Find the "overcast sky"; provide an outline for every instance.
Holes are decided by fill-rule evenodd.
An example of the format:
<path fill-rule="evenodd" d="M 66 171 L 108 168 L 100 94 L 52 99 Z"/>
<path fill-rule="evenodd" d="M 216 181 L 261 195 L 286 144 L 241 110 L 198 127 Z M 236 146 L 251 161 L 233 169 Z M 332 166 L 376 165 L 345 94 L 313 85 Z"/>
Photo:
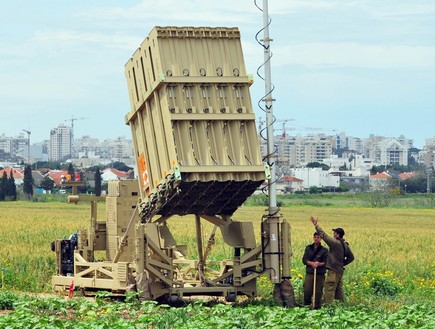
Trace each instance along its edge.
<path fill-rule="evenodd" d="M 270 28 L 272 59 L 272 81 L 275 86 L 273 112 L 279 120 L 294 119 L 286 124 L 289 133 L 305 132 L 309 127 L 365 138 L 371 134 L 395 137 L 401 135 L 413 139 L 416 147 L 422 147 L 426 138 L 435 137 L 435 0 L 269 0 L 269 11 L 272 21 Z M 123 136 L 131 139 L 129 129 L 124 123 L 124 116 L 129 110 L 129 102 L 123 66 L 154 26 L 216 26 L 237 27 L 241 30 L 244 53 L 247 70 L 255 75 L 258 67 L 263 63 L 263 49 L 255 42 L 255 34 L 262 28 L 263 18 L 253 1 L 165 0 L 154 1 L 108 0 L 92 1 L 0 0 L 0 135 L 17 136 L 23 129 L 30 130 L 32 143 L 49 138 L 50 129 L 57 127 L 60 123 L 71 124 L 71 118 L 80 118 L 74 122 L 76 138 L 85 135 L 102 139 Z M 264 116 L 256 102 L 263 96 L 264 84 L 257 76 L 250 92 L 257 116 Z M 274 128 L 283 128 L 281 123 Z"/>

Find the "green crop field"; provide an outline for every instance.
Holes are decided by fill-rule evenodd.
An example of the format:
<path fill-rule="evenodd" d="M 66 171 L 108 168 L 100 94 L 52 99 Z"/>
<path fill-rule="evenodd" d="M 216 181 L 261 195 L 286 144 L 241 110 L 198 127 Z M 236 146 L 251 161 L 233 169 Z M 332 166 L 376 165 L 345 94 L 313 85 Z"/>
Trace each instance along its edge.
<path fill-rule="evenodd" d="M 320 328 L 396 328 L 409 327 L 430 328 L 435 327 L 434 317 L 435 265 L 435 246 L 433 242 L 435 209 L 422 206 L 425 202 L 411 201 L 419 206 L 388 207 L 380 208 L 364 207 L 362 202 L 351 201 L 347 203 L 341 199 L 335 204 L 333 199 L 320 198 L 301 198 L 281 208 L 282 217 L 291 224 L 292 250 L 292 280 L 298 303 L 301 303 L 304 269 L 301 259 L 305 246 L 312 241 L 313 226 L 309 219 L 310 214 L 319 218 L 319 223 L 327 232 L 336 227 L 345 227 L 346 237 L 357 259 L 347 267 L 344 280 L 347 298 L 346 303 L 311 311 L 303 307 L 290 310 L 272 305 L 271 294 L 272 286 L 264 275 L 258 281 L 259 298 L 251 301 L 241 300 L 232 305 L 199 301 L 188 303 L 182 308 L 170 307 L 149 302 L 140 304 L 133 297 L 125 302 L 108 302 L 104 295 L 91 302 L 75 298 L 68 300 L 58 297 L 40 298 L 38 294 L 51 294 L 50 279 L 54 272 L 54 254 L 50 249 L 50 241 L 67 237 L 79 228 L 88 228 L 90 212 L 88 204 L 71 205 L 58 202 L 33 203 L 29 202 L 0 202 L 0 269 L 2 276 L 0 297 L 0 319 L 0 328 L 58 328 L 133 328 L 200 328 L 203 322 L 203 328 L 251 328 L 260 326 L 278 328 L 297 328 L 301 327 Z M 174 217 L 168 221 L 177 243 L 188 245 L 189 257 L 196 258 L 196 245 L 191 228 L 194 224 L 194 217 Z M 234 220 L 253 221 L 259 243 L 261 217 L 265 212 L 266 206 L 243 206 L 233 216 Z M 218 260 L 231 257 L 233 249 L 223 244 L 219 234 L 210 258 Z M 204 221 L 203 230 L 206 238 L 212 226 Z M 99 204 L 99 219 L 104 219 L 104 204 Z"/>

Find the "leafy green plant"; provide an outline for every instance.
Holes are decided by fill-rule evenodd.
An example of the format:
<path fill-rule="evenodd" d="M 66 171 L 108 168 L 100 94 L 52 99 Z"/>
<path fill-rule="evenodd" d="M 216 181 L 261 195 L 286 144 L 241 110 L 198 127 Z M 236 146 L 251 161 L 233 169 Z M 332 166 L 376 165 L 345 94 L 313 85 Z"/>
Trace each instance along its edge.
<path fill-rule="evenodd" d="M 14 306 L 14 302 L 15 304 L 18 300 L 18 296 L 12 293 L 8 292 L 3 292 L 5 293 L 0 293 L 0 310 L 13 310 Z"/>
<path fill-rule="evenodd" d="M 388 278 L 386 277 L 379 276 L 374 278 L 371 282 L 371 286 L 373 289 L 374 293 L 378 295 L 391 296 L 396 296 L 402 289 L 399 285 Z"/>
<path fill-rule="evenodd" d="M 186 303 L 183 307 L 171 307 L 167 305 L 161 305 L 155 302 L 127 303 L 116 301 L 100 304 L 88 299 L 74 298 L 68 300 L 52 298 L 16 297 L 21 300 L 16 305 L 14 311 L 7 314 L 0 315 L 0 328 L 14 329 L 19 328 L 85 328 L 89 329 L 98 328 L 181 328 L 185 329 L 192 328 L 311 328 L 432 328 L 435 324 L 435 314 L 432 306 L 427 304 L 415 304 L 407 305 L 391 311 L 363 306 L 350 306 L 346 304 L 339 303 L 313 311 L 305 307 L 297 307 L 291 309 L 269 305 L 258 300 L 252 304 L 234 303 L 236 304 L 214 303 L 210 306 L 208 302 L 198 300 Z"/>

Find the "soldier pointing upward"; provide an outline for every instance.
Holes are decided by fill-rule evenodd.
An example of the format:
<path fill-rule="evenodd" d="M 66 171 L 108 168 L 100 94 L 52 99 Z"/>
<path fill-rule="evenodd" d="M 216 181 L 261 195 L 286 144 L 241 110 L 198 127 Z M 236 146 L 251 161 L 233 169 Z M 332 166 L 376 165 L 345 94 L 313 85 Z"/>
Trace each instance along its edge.
<path fill-rule="evenodd" d="M 315 227 L 317 232 L 329 247 L 329 251 L 326 263 L 327 273 L 324 288 L 325 303 L 330 304 L 335 299 L 340 301 L 344 301 L 344 294 L 342 277 L 344 273 L 344 266 L 348 265 L 354 260 L 354 256 L 347 242 L 343 238 L 345 232 L 343 228 L 339 228 L 333 229 L 333 237 L 327 235 L 324 231 L 318 224 L 318 220 L 311 215 L 311 220 Z"/>

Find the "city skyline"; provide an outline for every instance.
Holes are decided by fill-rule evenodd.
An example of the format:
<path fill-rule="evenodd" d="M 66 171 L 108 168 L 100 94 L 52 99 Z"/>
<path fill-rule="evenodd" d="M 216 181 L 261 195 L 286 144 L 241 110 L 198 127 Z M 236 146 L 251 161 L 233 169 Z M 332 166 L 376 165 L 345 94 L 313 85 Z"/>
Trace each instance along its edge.
<path fill-rule="evenodd" d="M 402 139 L 403 136 L 406 139 L 413 140 L 412 136 L 406 136 L 403 134 L 396 136 L 371 135 L 363 136 L 355 136 L 347 134 L 345 131 L 337 132 L 330 133 L 325 130 L 326 132 L 321 131 L 322 129 L 317 130 L 316 128 L 312 127 L 306 127 L 308 131 L 312 130 L 311 132 L 301 133 L 293 133 L 294 128 L 291 127 L 286 130 L 282 130 L 286 127 L 282 123 L 287 120 L 277 120 L 279 121 L 274 123 L 274 137 L 280 139 L 284 134 L 288 137 L 295 137 L 297 136 L 306 137 L 318 135 L 335 136 L 350 138 L 358 138 L 362 140 L 367 139 L 374 136 L 381 137 L 387 139 Z M 76 136 L 74 137 L 74 141 L 80 141 L 89 139 L 94 140 L 95 139 L 99 141 L 123 139 L 124 138 L 131 141 L 132 140 L 131 136 L 112 136 L 105 138 L 100 138 L 91 134 L 86 134 L 88 135 Z M 16 138 L 21 135 L 23 138 L 27 139 L 27 135 L 25 131 L 19 131 L 17 135 L 14 136 L 0 135 L 1 137 L 12 138 Z M 49 141 L 49 138 L 37 141 L 31 140 L 31 145 L 45 142 Z M 260 135 L 259 125 L 262 125 L 257 121 L 257 133 Z M 262 129 L 263 133 L 262 134 L 266 139 L 266 130 Z M 50 131 L 58 129 L 60 127 L 53 127 Z M 70 127 L 66 123 L 65 126 Z M 263 125 L 264 128 L 264 122 Z"/>
<path fill-rule="evenodd" d="M 2 114 L 0 135 L 15 136 L 25 130 L 31 131 L 31 143 L 48 139 L 50 130 L 62 123 L 69 126 L 74 117 L 74 137 L 89 135 L 103 140 L 121 137 L 131 138 L 130 130 L 124 123 L 124 117 L 130 108 L 123 66 L 154 26 L 235 26 L 240 29 L 247 71 L 253 74 L 255 82 L 251 89 L 252 102 L 258 118 L 265 115 L 256 105 L 263 95 L 264 87 L 262 80 L 254 74 L 263 62 L 263 50 L 255 40 L 255 35 L 262 27 L 262 14 L 252 2 L 237 2 L 224 0 L 217 3 L 202 1 L 177 2 L 165 0 L 154 3 L 143 1 L 106 1 L 102 4 L 44 1 L 24 5 L 20 2 L 4 2 L 1 11 L 0 74 L 0 109 Z M 271 62 L 275 116 L 279 119 L 292 119 L 287 128 L 315 127 L 363 138 L 372 134 L 390 137 L 404 136 L 414 140 L 415 147 L 422 148 L 426 138 L 433 138 L 435 134 L 430 118 L 435 109 L 435 41 L 433 33 L 435 22 L 435 3 L 427 0 L 405 1 L 343 0 L 283 1 L 269 1 L 271 48 L 273 55 Z"/>

